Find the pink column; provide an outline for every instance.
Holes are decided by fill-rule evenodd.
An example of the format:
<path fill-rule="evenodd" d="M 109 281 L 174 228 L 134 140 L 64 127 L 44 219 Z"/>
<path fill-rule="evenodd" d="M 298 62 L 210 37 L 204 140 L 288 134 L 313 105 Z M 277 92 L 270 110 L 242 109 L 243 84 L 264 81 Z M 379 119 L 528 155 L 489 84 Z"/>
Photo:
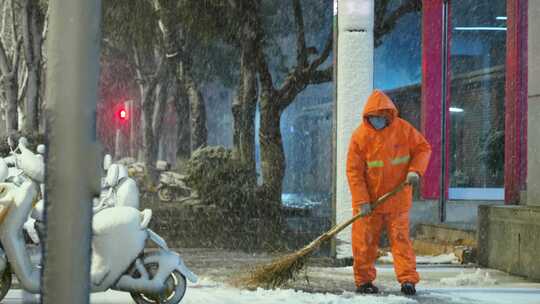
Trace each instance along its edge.
<path fill-rule="evenodd" d="M 423 0 L 422 33 L 422 118 L 422 129 L 423 133 L 432 146 L 432 155 L 429 167 L 423 179 L 422 192 L 422 197 L 428 199 L 436 199 L 440 197 L 440 181 L 442 161 L 442 142 L 441 138 L 442 122 L 442 115 L 443 111 L 441 102 L 442 98 L 442 85 L 443 30 L 443 0 Z M 447 76 L 447 103 L 450 103 L 450 76 L 448 71 Z M 450 115 L 447 115 L 447 126 L 449 126 L 449 121 Z M 446 174 L 445 180 L 448 181 L 448 174 Z M 448 164 L 448 157 L 446 157 L 446 164 Z M 448 136 L 449 128 L 446 128 Z M 448 67 L 449 65 L 449 54 L 448 56 Z M 448 44 L 450 39 L 448 36 Z M 447 148 L 449 147 L 447 140 Z"/>
<path fill-rule="evenodd" d="M 506 76 L 505 125 L 505 204 L 515 204 L 519 202 L 520 198 L 520 191 L 525 190 L 527 169 L 527 36 L 527 0 L 507 0 L 507 43 Z"/>

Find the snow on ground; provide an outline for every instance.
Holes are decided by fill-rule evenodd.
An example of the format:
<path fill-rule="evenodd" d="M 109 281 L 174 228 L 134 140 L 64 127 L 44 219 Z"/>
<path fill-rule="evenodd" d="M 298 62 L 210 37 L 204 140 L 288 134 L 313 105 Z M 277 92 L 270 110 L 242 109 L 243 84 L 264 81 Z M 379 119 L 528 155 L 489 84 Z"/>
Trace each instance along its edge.
<path fill-rule="evenodd" d="M 360 295 L 350 292 L 346 292 L 341 295 L 318 293 L 309 293 L 287 289 L 279 290 L 265 290 L 261 289 L 254 291 L 241 290 L 213 282 L 207 279 L 202 279 L 200 283 L 190 286 L 185 299 L 182 303 L 189 304 L 211 303 L 230 304 L 250 304 L 254 303 L 261 304 L 287 303 L 296 304 L 352 304 L 356 303 L 369 304 L 387 304 L 418 303 L 414 300 L 406 297 L 394 295 L 389 295 L 385 297 L 375 296 Z"/>
<path fill-rule="evenodd" d="M 447 286 L 455 286 L 453 287 L 462 286 L 472 286 L 477 285 L 488 286 L 497 284 L 497 280 L 493 279 L 488 271 L 480 269 L 476 269 L 476 271 L 472 273 L 465 273 L 463 270 L 458 276 L 452 277 L 444 278 L 440 280 L 441 284 Z"/>
<path fill-rule="evenodd" d="M 442 288 L 440 289 L 431 289 L 426 296 L 438 299 L 438 302 L 427 302 L 425 303 L 441 304 L 445 303 L 454 304 L 540 304 L 540 290 L 537 288 Z M 418 302 L 423 303 L 419 296 Z"/>
<path fill-rule="evenodd" d="M 196 284 L 190 284 L 182 304 L 266 304 L 282 303 L 288 304 L 415 304 L 506 304 L 510 303 L 521 304 L 540 304 L 540 288 L 532 286 L 528 288 L 517 288 L 507 283 L 498 284 L 494 287 L 470 287 L 480 285 L 471 283 L 469 287 L 430 287 L 423 285 L 419 286 L 418 296 L 409 298 L 401 296 L 397 288 L 387 289 L 381 294 L 375 296 L 367 295 L 359 295 L 349 291 L 334 294 L 330 293 L 309 293 L 290 289 L 276 290 L 264 290 L 248 291 L 229 287 L 205 277 Z M 128 293 L 115 291 L 109 291 L 105 293 L 91 294 L 91 304 L 122 304 L 133 303 Z M 39 296 L 25 295 L 21 290 L 11 290 L 3 302 L 8 304 L 31 303 L 39 303 Z M 451 277 L 454 273 L 448 268 L 440 268 L 434 267 L 425 272 L 426 276 L 438 273 L 438 269 L 442 270 L 442 274 Z M 470 277 L 477 276 L 484 277 L 484 270 L 480 271 L 471 269 L 473 275 L 466 274 Z M 386 274 L 390 268 L 382 268 L 381 274 Z M 343 272 L 346 268 L 338 268 Z M 328 272 L 335 269 L 327 269 Z"/>
<path fill-rule="evenodd" d="M 432 265 L 437 264 L 458 264 L 459 260 L 457 256 L 453 253 L 445 254 L 435 256 L 416 256 L 416 264 L 428 264 Z M 383 256 L 378 259 L 379 262 L 389 264 L 393 263 L 393 256 L 389 251 L 386 256 Z"/>
<path fill-rule="evenodd" d="M 348 242 L 346 242 L 342 240 L 340 240 L 338 245 L 336 247 L 336 253 L 338 258 L 343 258 L 352 257 L 352 245 Z"/>

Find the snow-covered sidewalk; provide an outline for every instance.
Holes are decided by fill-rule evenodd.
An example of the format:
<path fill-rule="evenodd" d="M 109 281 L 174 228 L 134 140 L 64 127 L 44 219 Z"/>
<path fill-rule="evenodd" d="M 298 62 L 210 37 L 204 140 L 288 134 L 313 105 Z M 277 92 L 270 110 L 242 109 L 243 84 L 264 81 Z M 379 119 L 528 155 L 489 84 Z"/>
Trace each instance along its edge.
<path fill-rule="evenodd" d="M 272 304 L 276 303 L 295 304 L 405 304 L 413 303 L 428 304 L 540 304 L 540 284 L 534 283 L 493 270 L 470 267 L 427 265 L 418 266 L 423 281 L 418 285 L 418 295 L 414 297 L 403 297 L 399 291 L 399 285 L 395 282 L 393 270 L 391 265 L 380 265 L 378 269 L 378 278 L 376 282 L 382 289 L 382 293 L 378 295 L 359 295 L 354 293 L 354 285 L 352 281 L 352 267 L 312 267 L 308 269 L 309 285 L 303 280 L 299 280 L 293 283 L 290 288 L 277 290 L 262 290 L 250 291 L 234 288 L 213 279 L 213 275 L 202 275 L 198 283 L 189 285 L 187 293 L 182 303 L 187 304 Z M 133 303 L 128 293 L 110 291 L 105 293 L 92 294 L 92 304 Z M 36 297 L 24 297 L 20 290 L 11 290 L 4 303 L 40 303 Z M 212 273 L 225 272 L 230 270 L 214 268 Z"/>
<path fill-rule="evenodd" d="M 417 285 L 418 295 L 410 298 L 402 296 L 391 264 L 381 264 L 377 266 L 377 279 L 374 283 L 381 288 L 382 293 L 376 296 L 358 295 L 354 293 L 353 271 L 351 267 L 308 267 L 305 274 L 285 288 L 271 291 L 267 290 L 248 291 L 231 287 L 222 282 L 239 272 L 244 273 L 249 266 L 270 261 L 274 256 L 266 254 L 251 254 L 235 251 L 199 249 L 187 249 L 179 251 L 189 267 L 193 269 L 201 279 L 198 283 L 189 285 L 183 304 L 250 304 L 254 303 L 267 304 L 273 303 L 296 304 L 397 304 L 405 303 L 432 304 L 540 304 L 540 283 L 534 283 L 499 271 L 455 264 L 450 264 L 453 260 L 452 256 L 424 257 L 418 260 L 429 264 L 417 264 L 422 281 Z M 99 304 L 116 303 L 133 303 L 129 294 L 113 291 L 103 293 L 93 294 L 91 303 Z M 3 303 L 40 303 L 36 297 L 24 297 L 21 290 L 11 290 Z"/>

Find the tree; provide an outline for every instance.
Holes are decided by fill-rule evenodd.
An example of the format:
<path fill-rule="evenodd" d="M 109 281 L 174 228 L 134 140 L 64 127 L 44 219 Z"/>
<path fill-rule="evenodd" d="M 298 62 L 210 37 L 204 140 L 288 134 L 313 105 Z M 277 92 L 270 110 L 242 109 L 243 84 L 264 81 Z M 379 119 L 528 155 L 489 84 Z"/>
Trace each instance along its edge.
<path fill-rule="evenodd" d="M 22 130 L 28 134 L 39 132 L 39 110 L 42 87 L 41 78 L 43 62 L 42 47 L 43 41 L 46 31 L 45 12 L 47 5 L 38 1 L 28 0 L 4 0 L 0 2 L 2 7 L 1 18 L 2 24 L 0 46 L 0 73 L 2 77 L 0 86 L 3 91 L 3 103 L 8 132 Z"/>
<path fill-rule="evenodd" d="M 233 23 L 228 26 L 236 28 L 235 34 L 229 39 L 240 51 L 239 69 L 240 73 L 236 91 L 236 95 L 232 104 L 232 110 L 234 122 L 233 131 L 233 140 L 235 156 L 239 159 L 243 166 L 249 170 L 250 174 L 248 174 L 250 184 L 256 185 L 255 130 L 255 120 L 259 95 L 256 62 L 256 45 L 258 37 L 257 34 L 257 13 L 260 9 L 260 2 L 256 1 L 230 1 L 231 8 L 233 9 L 233 17 L 238 23 Z"/>
<path fill-rule="evenodd" d="M 187 12 L 205 12 L 203 16 L 197 15 L 197 19 L 201 24 L 204 19 L 204 32 L 211 36 L 217 31 L 219 39 L 238 50 L 239 58 L 238 63 L 239 77 L 232 109 L 234 120 L 234 153 L 252 172 L 252 184 L 255 185 L 256 172 L 255 157 L 255 120 L 257 105 L 260 105 L 261 125 L 260 134 L 263 181 L 263 191 L 269 199 L 276 202 L 280 201 L 281 186 L 285 172 L 285 159 L 279 126 L 282 112 L 294 101 L 296 97 L 307 85 L 331 81 L 332 69 L 318 70 L 326 61 L 330 54 L 332 47 L 331 34 L 320 57 L 313 59 L 316 48 L 306 46 L 302 10 L 300 1 L 293 1 L 294 15 L 302 24 L 300 29 L 297 56 L 297 66 L 292 68 L 292 72 L 285 72 L 285 76 L 274 77 L 283 85 L 276 85 L 272 75 L 281 72 L 282 66 L 270 66 L 267 62 L 279 61 L 286 57 L 278 47 L 278 40 L 288 36 L 290 31 L 290 18 L 287 14 L 288 4 L 285 9 L 279 10 L 283 3 L 266 0 L 234 0 L 219 2 L 207 0 L 192 2 Z M 324 3 L 315 2 L 313 6 L 318 9 L 310 9 L 309 13 L 329 7 Z M 316 21 L 309 25 L 318 24 L 317 31 L 322 27 L 319 19 L 313 17 Z M 268 54 L 272 54 L 271 60 L 267 59 Z M 220 18 L 211 18 L 219 14 Z M 326 23 L 331 24 L 330 18 Z"/>
<path fill-rule="evenodd" d="M 104 3 L 104 43 L 105 49 L 113 49 L 119 53 L 123 53 L 126 59 L 134 68 L 140 93 L 143 142 L 143 153 L 147 175 L 151 184 L 155 186 L 159 177 L 156 169 L 156 165 L 159 143 L 159 139 L 163 126 L 164 110 L 171 85 L 171 81 L 167 74 L 166 51 L 159 30 L 158 19 L 150 2 L 144 1 L 112 0 Z"/>
<path fill-rule="evenodd" d="M 207 145 L 206 106 L 199 84 L 194 76 L 193 69 L 193 59 L 191 53 L 187 47 L 190 39 L 189 23 L 184 21 L 180 12 L 183 10 L 186 1 L 152 0 L 154 10 L 159 19 L 159 26 L 166 49 L 168 65 L 167 77 L 172 78 L 178 77 L 175 83 L 175 99 L 179 101 L 176 104 L 178 119 L 184 119 L 187 117 L 186 112 L 189 112 L 190 123 L 189 127 L 191 131 L 190 141 L 191 145 L 191 152 Z M 184 135 L 180 129 L 179 137 Z M 180 147 L 184 148 L 181 142 Z M 182 127 L 187 127 L 185 123 Z M 186 19 L 186 15 L 182 16 Z"/>
<path fill-rule="evenodd" d="M 39 113 L 40 99 L 41 78 L 43 61 L 42 50 L 43 41 L 46 31 L 44 10 L 38 1 L 32 0 L 21 0 L 22 28 L 22 39 L 24 47 L 24 51 L 27 74 L 27 80 L 24 105 L 26 121 L 22 129 L 28 133 L 39 131 Z"/>
<path fill-rule="evenodd" d="M 16 22 L 16 10 L 14 0 L 4 0 L 0 3 L 2 6 L 2 25 L 0 39 L 0 85 L 2 101 L 3 115 L 5 119 L 7 132 L 11 133 L 19 130 L 19 121 L 18 104 L 23 95 L 25 82 L 24 79 L 25 72 L 22 65 L 22 40 L 18 33 Z"/>

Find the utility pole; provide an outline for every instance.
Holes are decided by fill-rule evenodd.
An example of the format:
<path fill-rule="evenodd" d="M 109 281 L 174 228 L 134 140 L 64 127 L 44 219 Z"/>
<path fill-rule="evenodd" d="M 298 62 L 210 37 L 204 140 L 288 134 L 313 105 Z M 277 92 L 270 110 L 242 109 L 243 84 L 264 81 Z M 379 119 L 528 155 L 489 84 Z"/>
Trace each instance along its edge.
<path fill-rule="evenodd" d="M 90 275 L 92 198 L 99 193 L 99 179 L 101 167 L 96 132 L 96 105 L 98 86 L 101 0 L 49 0 L 49 33 L 47 39 L 47 80 L 45 112 L 47 137 L 46 218 L 46 233 L 41 291 L 43 304 L 89 304 Z"/>

